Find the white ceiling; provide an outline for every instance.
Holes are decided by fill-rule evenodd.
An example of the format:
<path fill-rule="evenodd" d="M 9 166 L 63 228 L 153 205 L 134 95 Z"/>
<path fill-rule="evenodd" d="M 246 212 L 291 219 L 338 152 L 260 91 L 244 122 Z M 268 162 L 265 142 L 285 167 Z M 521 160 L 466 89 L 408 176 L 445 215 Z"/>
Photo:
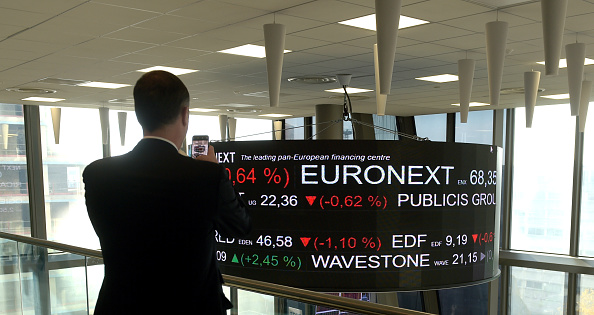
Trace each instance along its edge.
<path fill-rule="evenodd" d="M 180 76 L 191 91 L 191 107 L 220 109 L 212 113 L 249 117 L 267 113 L 283 113 L 298 116 L 312 116 L 316 104 L 342 104 L 342 96 L 323 91 L 339 87 L 338 83 L 314 84 L 286 81 L 289 77 L 349 73 L 353 75 L 350 86 L 375 90 L 372 44 L 376 42 L 375 32 L 343 25 L 336 22 L 374 13 L 374 0 L 216 0 L 50 0 L 1 0 L 0 8 L 0 102 L 48 105 L 48 103 L 25 102 L 20 99 L 30 96 L 46 96 L 66 99 L 57 106 L 110 107 L 114 109 L 131 109 L 133 104 L 109 103 L 113 99 L 131 100 L 132 86 L 114 90 L 70 86 L 38 81 L 51 78 L 133 84 L 141 74 L 136 70 L 157 65 L 196 69 L 201 71 Z M 489 103 L 485 50 L 485 23 L 498 19 L 510 23 L 502 88 L 522 88 L 524 71 L 538 70 L 543 72 L 539 86 L 546 90 L 540 95 L 568 93 L 566 70 L 562 68 L 557 76 L 544 76 L 544 66 L 535 63 L 544 60 L 540 0 L 403 0 L 401 14 L 429 21 L 431 23 L 399 30 L 391 93 L 388 97 L 386 114 L 406 116 L 457 111 L 451 104 L 459 102 L 458 83 L 432 83 L 413 79 L 417 77 L 446 73 L 457 74 L 457 61 L 467 56 L 476 60 L 472 101 Z M 273 21 L 286 25 L 286 49 L 293 50 L 284 57 L 283 78 L 279 108 L 270 108 L 268 98 L 262 96 L 267 89 L 266 60 L 220 53 L 216 51 L 246 44 L 264 45 L 262 25 Z M 586 44 L 586 56 L 594 59 L 594 0 L 569 0 L 563 45 L 578 41 Z M 352 96 L 354 112 L 375 113 L 375 91 Z M 500 108 L 524 106 L 524 94 L 501 95 Z M 36 88 L 56 90 L 54 94 L 37 95 L 8 91 L 7 88 Z M 229 112 L 224 104 L 250 104 L 257 113 Z M 538 97 L 537 105 L 553 104 L 561 102 Z M 586 77 L 594 66 L 585 66 Z M 244 95 L 255 93 L 260 97 Z"/>

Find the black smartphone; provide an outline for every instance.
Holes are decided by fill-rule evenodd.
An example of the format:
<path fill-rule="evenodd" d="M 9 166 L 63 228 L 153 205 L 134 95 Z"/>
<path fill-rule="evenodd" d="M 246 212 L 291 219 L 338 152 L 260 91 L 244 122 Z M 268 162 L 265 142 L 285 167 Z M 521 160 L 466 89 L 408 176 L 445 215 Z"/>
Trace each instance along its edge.
<path fill-rule="evenodd" d="M 209 142 L 209 136 L 207 135 L 194 135 L 192 138 L 191 152 L 191 156 L 194 158 L 200 155 L 204 155 L 208 154 Z"/>

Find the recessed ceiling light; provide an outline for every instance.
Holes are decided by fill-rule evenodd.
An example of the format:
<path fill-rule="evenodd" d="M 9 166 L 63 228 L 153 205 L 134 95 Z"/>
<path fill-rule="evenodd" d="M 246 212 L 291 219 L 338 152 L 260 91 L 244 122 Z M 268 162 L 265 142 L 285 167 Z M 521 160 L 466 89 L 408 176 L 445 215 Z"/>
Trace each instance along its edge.
<path fill-rule="evenodd" d="M 266 57 L 265 51 L 265 47 L 263 46 L 248 44 L 244 45 L 219 51 L 217 52 L 224 53 L 238 55 L 258 58 L 262 58 Z M 284 53 L 292 52 L 289 50 L 284 50 Z"/>
<path fill-rule="evenodd" d="M 198 108 L 191 108 L 190 111 L 193 112 L 210 112 L 219 111 L 216 109 L 199 108 Z"/>
<path fill-rule="evenodd" d="M 339 22 L 337 23 L 366 29 L 376 31 L 376 18 L 374 13 L 370 15 L 364 16 L 357 18 L 352 19 Z M 430 23 L 427 21 L 418 19 L 406 16 L 401 15 L 399 22 L 399 29 L 401 29 L 423 24 Z"/>
<path fill-rule="evenodd" d="M 129 84 L 123 84 L 113 83 L 101 82 L 89 81 L 83 83 L 77 84 L 77 86 L 90 87 L 98 88 L 115 89 L 130 86 Z"/>
<path fill-rule="evenodd" d="M 567 66 L 567 60 L 565 59 L 560 59 L 559 62 L 559 68 L 566 68 Z M 584 66 L 585 65 L 590 65 L 594 64 L 594 60 L 593 59 L 585 58 Z M 545 61 L 539 61 L 541 62 L 536 62 L 539 64 L 545 65 Z"/>
<path fill-rule="evenodd" d="M 21 100 L 26 101 L 31 101 L 50 102 L 57 102 L 65 100 L 65 99 L 58 98 L 54 98 L 36 97 L 28 97 Z"/>
<path fill-rule="evenodd" d="M 258 116 L 267 117 L 274 117 L 274 118 L 289 117 L 293 115 L 283 114 L 276 114 L 273 113 L 269 114 L 263 114 Z"/>
<path fill-rule="evenodd" d="M 367 89 L 355 88 L 347 87 L 346 89 L 348 94 L 354 94 L 358 93 L 369 92 L 374 91 L 372 90 Z M 325 90 L 326 92 L 339 93 L 344 93 L 344 89 L 340 88 L 336 88 L 338 89 Z"/>
<path fill-rule="evenodd" d="M 479 102 L 470 102 L 469 105 L 470 107 L 487 106 L 491 104 Z M 460 104 L 458 103 L 454 104 L 451 104 L 455 106 L 460 106 Z"/>
<path fill-rule="evenodd" d="M 241 108 L 252 107 L 256 105 L 246 104 L 234 103 L 231 103 L 227 104 L 223 104 L 213 105 L 219 107 L 226 107 Z"/>
<path fill-rule="evenodd" d="M 569 94 L 557 94 L 553 95 L 548 95 L 540 96 L 544 98 L 554 99 L 558 100 L 559 99 L 568 99 L 570 98 Z"/>
<path fill-rule="evenodd" d="M 153 66 L 155 67 L 144 68 L 146 69 L 136 70 L 139 72 L 148 72 L 156 70 L 161 70 L 169 72 L 175 75 L 181 75 L 189 73 L 191 73 L 199 71 L 199 70 L 188 69 L 180 68 L 169 67 L 161 66 Z"/>
<path fill-rule="evenodd" d="M 415 79 L 420 80 L 434 82 L 438 83 L 442 83 L 455 81 L 459 80 L 457 75 L 447 74 L 442 74 L 440 75 L 436 75 L 432 76 L 422 77 L 415 78 Z"/>

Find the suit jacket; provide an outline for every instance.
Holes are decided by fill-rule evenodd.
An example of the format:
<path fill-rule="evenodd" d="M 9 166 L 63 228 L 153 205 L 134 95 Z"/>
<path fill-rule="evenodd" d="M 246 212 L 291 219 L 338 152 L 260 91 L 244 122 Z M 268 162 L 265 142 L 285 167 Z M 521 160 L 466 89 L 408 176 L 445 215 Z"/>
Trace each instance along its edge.
<path fill-rule="evenodd" d="M 83 173 L 87 211 L 101 244 L 104 260 L 105 274 L 94 314 L 221 314 L 232 305 L 222 293 L 222 280 L 216 260 L 215 229 L 225 236 L 235 237 L 247 234 L 252 225 L 244 203 L 234 190 L 224 167 L 214 163 L 195 160 L 189 157 L 180 155 L 172 145 L 163 140 L 147 138 L 140 141 L 134 149 L 125 155 L 98 160 L 87 166 Z"/>

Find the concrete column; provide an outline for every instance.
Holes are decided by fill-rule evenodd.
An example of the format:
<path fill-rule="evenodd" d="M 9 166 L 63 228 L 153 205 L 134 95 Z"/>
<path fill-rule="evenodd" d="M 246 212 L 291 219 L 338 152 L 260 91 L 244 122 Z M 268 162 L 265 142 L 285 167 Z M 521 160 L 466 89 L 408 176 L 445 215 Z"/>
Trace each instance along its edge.
<path fill-rule="evenodd" d="M 334 140 L 340 139 L 341 141 L 343 138 L 343 105 L 329 104 L 318 104 L 315 106 L 316 112 L 316 139 L 321 140 L 333 139 Z M 334 122 L 339 119 L 341 121 Z"/>
<path fill-rule="evenodd" d="M 373 114 L 356 113 L 352 113 L 352 118 L 365 124 L 365 125 L 360 124 L 355 122 L 353 125 L 355 137 L 355 140 L 375 140 L 375 130 L 372 126 L 374 125 L 373 120 Z"/>

